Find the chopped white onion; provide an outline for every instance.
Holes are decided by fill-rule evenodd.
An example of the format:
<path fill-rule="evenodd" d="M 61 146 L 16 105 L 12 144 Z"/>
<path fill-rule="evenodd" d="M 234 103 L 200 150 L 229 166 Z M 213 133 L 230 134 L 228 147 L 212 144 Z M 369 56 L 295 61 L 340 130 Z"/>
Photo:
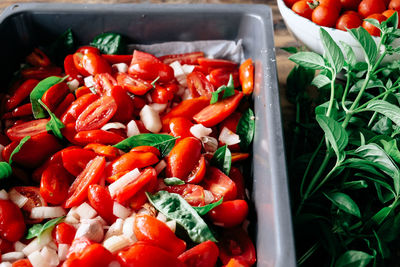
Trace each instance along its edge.
<path fill-rule="evenodd" d="M 110 226 L 110 227 L 107 232 L 105 236 L 105 239 L 107 239 L 112 236 L 117 235 L 121 235 L 122 233 L 123 226 L 124 222 L 125 221 L 119 218 Z"/>
<path fill-rule="evenodd" d="M 185 64 L 181 66 L 183 67 L 182 68 L 186 75 L 191 73 L 191 71 L 192 73 L 195 67 L 195 65 L 191 65 Z"/>
<path fill-rule="evenodd" d="M 79 81 L 77 79 L 73 79 L 72 81 L 67 82 L 67 84 L 71 92 L 72 92 L 76 91 L 79 87 Z"/>
<path fill-rule="evenodd" d="M 179 83 L 180 84 L 187 87 L 186 76 L 185 72 L 180 63 L 181 62 L 175 61 L 168 65 L 174 70 L 174 76 Z"/>
<path fill-rule="evenodd" d="M 26 246 L 26 245 L 19 241 L 17 241 L 14 243 L 14 247 L 15 251 L 20 252 L 24 251 L 23 250 Z"/>
<path fill-rule="evenodd" d="M 232 145 L 240 143 L 240 139 L 239 135 L 236 134 L 230 130 L 226 127 L 224 127 L 221 131 L 218 140 L 221 142 L 227 145 Z"/>
<path fill-rule="evenodd" d="M 117 122 L 110 122 L 112 123 L 108 123 L 104 125 L 101 129 L 102 130 L 106 131 L 110 129 L 126 129 L 126 126 L 124 124 Z"/>
<path fill-rule="evenodd" d="M 12 267 L 12 264 L 9 262 L 2 262 L 1 264 L 0 262 L 0 267 Z"/>
<path fill-rule="evenodd" d="M 114 202 L 113 209 L 113 214 L 119 218 L 125 219 L 130 216 L 131 212 L 131 210 L 125 207 L 117 202 Z"/>
<path fill-rule="evenodd" d="M 157 174 L 158 175 L 160 173 L 166 168 L 167 164 L 164 160 L 162 160 L 154 167 Z"/>
<path fill-rule="evenodd" d="M 204 196 L 205 205 L 212 203 L 214 200 L 214 196 L 212 192 L 208 190 L 204 190 L 204 194 L 205 198 Z"/>
<path fill-rule="evenodd" d="M 79 224 L 79 219 L 77 219 L 77 218 L 73 216 L 67 215 L 65 219 L 64 218 L 64 222 L 69 224 L 71 225 L 75 225 Z"/>
<path fill-rule="evenodd" d="M 127 137 L 135 136 L 140 134 L 140 131 L 135 121 L 136 120 L 131 120 L 127 125 Z"/>
<path fill-rule="evenodd" d="M 51 235 L 52 229 L 49 229 L 45 231 L 40 235 L 40 239 L 39 237 L 36 238 L 27 245 L 22 251 L 24 254 L 28 256 L 29 255 L 36 251 L 39 251 L 50 242 L 52 241 L 52 237 Z"/>
<path fill-rule="evenodd" d="M 127 217 L 129 218 L 125 219 L 122 231 L 124 236 L 129 239 L 136 243 L 137 239 L 134 233 L 134 229 L 135 217 Z"/>
<path fill-rule="evenodd" d="M 145 105 L 140 112 L 140 117 L 146 129 L 153 133 L 158 133 L 162 129 L 162 125 L 160 117 L 158 113 L 159 112 L 154 111 L 149 105 Z"/>
<path fill-rule="evenodd" d="M 57 250 L 57 246 L 55 242 L 53 241 L 52 241 L 48 243 L 47 246 L 49 248 L 55 250 Z"/>
<path fill-rule="evenodd" d="M 21 208 L 27 203 L 28 199 L 28 198 L 21 194 L 16 190 L 14 188 L 9 192 L 8 196 L 12 202 L 18 206 L 20 208 Z"/>
<path fill-rule="evenodd" d="M 60 261 L 65 261 L 67 257 L 67 255 L 69 251 L 70 246 L 67 244 L 59 244 L 58 247 L 58 257 Z"/>
<path fill-rule="evenodd" d="M 96 242 L 100 242 L 103 240 L 104 236 L 104 231 L 102 223 L 98 220 L 85 220 L 85 222 L 80 224 L 80 225 L 76 232 L 75 237 L 76 238 L 85 237 L 90 240 Z"/>
<path fill-rule="evenodd" d="M 191 93 L 189 89 L 185 89 L 183 92 L 182 97 L 182 101 L 186 100 L 191 99 L 193 98 Z"/>
<path fill-rule="evenodd" d="M 175 233 L 176 229 L 176 221 L 174 220 L 169 220 L 171 221 L 167 221 L 166 224 L 171 230 L 171 231 Z"/>
<path fill-rule="evenodd" d="M 56 250 L 49 248 L 46 245 L 40 252 L 44 260 L 48 265 L 49 266 L 58 266 L 60 262 L 58 255 L 56 251 Z"/>
<path fill-rule="evenodd" d="M 163 213 L 159 212 L 156 218 L 160 221 L 164 223 L 168 222 L 167 221 L 167 218 Z"/>
<path fill-rule="evenodd" d="M 36 207 L 32 208 L 30 216 L 30 218 L 35 219 L 42 219 L 55 218 L 60 217 L 66 215 L 66 211 L 60 206 L 50 207 L 43 206 L 41 207 Z"/>
<path fill-rule="evenodd" d="M 97 214 L 96 210 L 91 207 L 87 202 L 85 202 L 81 204 L 81 205 L 77 207 L 76 211 L 80 218 L 81 219 L 90 219 L 94 218 Z"/>
<path fill-rule="evenodd" d="M 200 139 L 203 137 L 207 136 L 212 133 L 212 129 L 206 127 L 201 124 L 194 124 L 190 129 L 191 134 L 197 138 Z"/>
<path fill-rule="evenodd" d="M 218 140 L 216 138 L 208 136 L 205 136 L 201 138 L 201 140 L 203 147 L 206 152 L 210 152 L 214 153 L 218 148 Z"/>
<path fill-rule="evenodd" d="M 158 113 L 162 113 L 167 107 L 167 103 L 162 104 L 158 103 L 153 103 L 149 105 L 152 109 Z"/>
<path fill-rule="evenodd" d="M 114 197 L 118 190 L 122 189 L 126 186 L 132 182 L 140 175 L 140 172 L 137 168 L 127 173 L 114 182 L 109 185 L 108 188 L 110 193 L 112 197 Z"/>
<path fill-rule="evenodd" d="M 104 226 L 107 226 L 107 222 L 100 216 L 95 217 L 93 220 L 98 220 L 101 224 L 101 226 L 102 224 L 104 229 Z"/>
<path fill-rule="evenodd" d="M 123 235 L 118 235 L 120 236 L 112 236 L 103 242 L 103 246 L 113 254 L 125 248 L 131 244 L 132 243 L 128 238 Z"/>
<path fill-rule="evenodd" d="M 49 267 L 48 263 L 46 262 L 44 258 L 41 254 L 40 251 L 37 250 L 35 251 L 29 255 L 28 254 L 28 258 L 33 267 Z"/>
<path fill-rule="evenodd" d="M 9 198 L 8 194 L 6 190 L 2 189 L 1 191 L 0 189 L 0 199 L 3 200 L 8 200 Z"/>
<path fill-rule="evenodd" d="M 24 258 L 25 257 L 24 253 L 20 252 L 11 252 L 3 254 L 2 253 L 1 259 L 2 261 L 6 261 L 13 262 Z"/>
<path fill-rule="evenodd" d="M 113 64 L 112 67 L 116 68 L 118 72 L 126 73 L 128 70 L 128 65 L 125 63 L 116 63 L 118 64 Z"/>
<path fill-rule="evenodd" d="M 84 78 L 84 82 L 85 86 L 89 88 L 90 87 L 91 87 L 95 86 L 95 82 L 94 81 L 93 76 L 88 76 Z"/>

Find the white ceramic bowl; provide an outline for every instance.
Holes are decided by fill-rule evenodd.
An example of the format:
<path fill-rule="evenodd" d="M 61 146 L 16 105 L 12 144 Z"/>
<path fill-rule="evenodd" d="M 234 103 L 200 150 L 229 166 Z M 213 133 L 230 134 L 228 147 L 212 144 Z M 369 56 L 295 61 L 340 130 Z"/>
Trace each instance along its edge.
<path fill-rule="evenodd" d="M 277 0 L 278 7 L 288 29 L 293 33 L 295 37 L 305 45 L 310 50 L 320 54 L 323 54 L 324 51 L 319 32 L 320 26 L 305 18 L 300 16 L 294 12 L 286 6 L 283 0 Z M 347 32 L 339 30 L 333 28 L 323 27 L 332 37 L 340 47 L 340 40 L 350 45 L 353 49 L 356 55 L 358 61 L 365 61 L 363 53 L 360 46 L 356 40 Z M 397 59 L 399 59 L 400 57 L 399 55 L 393 55 L 385 58 L 385 62 Z M 400 40 L 396 40 L 393 46 L 396 47 L 400 45 Z M 373 37 L 376 43 L 378 44 L 380 39 L 379 37 Z"/>

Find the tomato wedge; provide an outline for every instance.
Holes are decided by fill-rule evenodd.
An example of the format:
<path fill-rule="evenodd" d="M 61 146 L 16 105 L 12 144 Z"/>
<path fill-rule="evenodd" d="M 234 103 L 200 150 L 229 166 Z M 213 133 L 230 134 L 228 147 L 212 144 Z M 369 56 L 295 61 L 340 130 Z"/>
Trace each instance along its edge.
<path fill-rule="evenodd" d="M 195 71 L 187 75 L 187 84 L 192 96 L 193 97 L 206 96 L 207 98 L 211 98 L 211 94 L 215 91 L 214 88 L 213 84 L 209 81 L 208 81 L 206 77 L 203 73 Z"/>
<path fill-rule="evenodd" d="M 213 222 L 216 225 L 224 227 L 232 227 L 240 225 L 244 221 L 247 216 L 248 212 L 248 205 L 246 201 L 238 199 L 238 200 L 225 201 L 220 205 L 211 210 L 208 214 L 209 217 Z"/>
<path fill-rule="evenodd" d="M 108 176 L 111 176 L 121 172 L 128 171 L 132 170 L 136 168 L 142 168 L 153 165 L 159 161 L 158 157 L 154 153 L 150 152 L 143 152 L 131 151 L 121 156 L 115 160 L 109 165 L 107 167 L 106 172 Z"/>
<path fill-rule="evenodd" d="M 204 188 L 212 192 L 215 197 L 215 200 L 219 200 L 222 196 L 224 199 L 224 201 L 231 200 L 235 199 L 237 195 L 237 188 L 235 183 L 227 176 L 223 172 L 218 169 L 214 167 L 209 167 L 207 170 L 206 176 L 203 180 L 203 184 Z"/>
<path fill-rule="evenodd" d="M 89 186 L 88 197 L 90 205 L 97 211 L 100 216 L 110 224 L 111 224 L 116 220 L 116 216 L 113 213 L 113 201 L 109 192 L 106 187 L 95 184 L 93 184 Z"/>
<path fill-rule="evenodd" d="M 86 145 L 92 143 L 99 143 L 107 145 L 112 145 L 116 144 L 120 142 L 125 139 L 120 135 L 112 132 L 101 130 L 91 130 L 89 131 L 82 131 L 76 134 L 73 139 L 77 143 L 82 145 Z"/>
<path fill-rule="evenodd" d="M 30 186 L 17 186 L 19 187 L 14 187 L 15 190 L 22 195 L 28 198 L 28 200 L 22 208 L 26 223 L 31 224 L 39 223 L 43 220 L 41 219 L 30 219 L 30 215 L 31 211 L 34 207 L 47 206 L 47 205 L 44 199 L 41 195 L 40 193 L 40 189 L 38 187 Z"/>
<path fill-rule="evenodd" d="M 184 184 L 186 185 L 166 186 L 165 190 L 171 193 L 176 193 L 180 195 L 192 206 L 204 206 L 205 204 L 205 195 L 203 187 L 198 185 L 188 184 Z"/>
<path fill-rule="evenodd" d="M 187 266 L 198 267 L 206 267 L 215 266 L 218 259 L 219 251 L 218 247 L 214 242 L 210 241 L 205 241 L 186 251 L 179 256 L 178 259 L 185 263 Z"/>
<path fill-rule="evenodd" d="M 98 95 L 90 93 L 91 94 L 85 94 L 78 98 L 74 101 L 72 103 L 64 113 L 61 118 L 61 120 L 64 124 L 73 123 L 86 108 L 92 103 L 99 98 Z"/>
<path fill-rule="evenodd" d="M 46 127 L 46 125 L 49 121 L 49 119 L 41 119 L 37 120 L 34 120 L 19 124 L 16 125 L 12 127 L 7 130 L 6 134 L 10 140 L 15 141 L 19 141 L 25 137 L 26 136 L 33 136 L 41 133 L 45 133 L 47 132 Z"/>
<path fill-rule="evenodd" d="M 125 73 L 118 73 L 116 77 L 118 84 L 124 88 L 124 90 L 128 91 L 136 95 L 145 95 L 148 91 L 152 89 L 152 85 L 148 82 L 141 79 L 132 77 L 129 75 Z"/>

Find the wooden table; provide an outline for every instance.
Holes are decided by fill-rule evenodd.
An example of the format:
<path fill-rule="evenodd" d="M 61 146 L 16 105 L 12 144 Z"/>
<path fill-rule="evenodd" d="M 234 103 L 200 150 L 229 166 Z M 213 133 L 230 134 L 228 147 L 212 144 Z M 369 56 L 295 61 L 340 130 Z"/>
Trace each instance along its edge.
<path fill-rule="evenodd" d="M 289 102 L 288 103 L 285 97 L 285 92 L 286 78 L 294 64 L 286 58 L 288 58 L 289 54 L 281 49 L 281 47 L 294 46 L 300 46 L 300 44 L 287 29 L 284 23 L 277 6 L 276 0 L 85 0 L 57 0 L 51 1 L 37 0 L 33 1 L 27 0 L 0 0 L 0 12 L 6 7 L 17 3 L 38 2 L 43 2 L 76 3 L 102 3 L 106 4 L 125 3 L 171 3 L 175 4 L 182 3 L 221 3 L 226 4 L 230 3 L 239 4 L 266 4 L 270 6 L 273 12 L 274 28 L 274 35 L 276 50 L 277 65 L 279 84 L 281 95 L 281 104 L 283 116 L 285 118 L 284 123 L 285 128 L 287 128 L 287 124 L 293 116 L 293 108 Z"/>

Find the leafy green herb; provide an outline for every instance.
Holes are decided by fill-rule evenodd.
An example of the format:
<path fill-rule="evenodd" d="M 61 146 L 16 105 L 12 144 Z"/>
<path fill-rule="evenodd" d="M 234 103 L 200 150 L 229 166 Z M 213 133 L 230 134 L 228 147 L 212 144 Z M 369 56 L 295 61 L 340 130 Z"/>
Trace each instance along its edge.
<path fill-rule="evenodd" d="M 131 149 L 138 146 L 154 146 L 160 151 L 161 157 L 166 157 L 175 144 L 175 141 L 180 137 L 174 137 L 169 135 L 163 134 L 153 134 L 150 133 L 146 134 L 142 134 L 130 137 L 113 146 L 126 152 L 127 152 Z"/>
<path fill-rule="evenodd" d="M 164 181 L 165 185 L 169 186 L 180 185 L 186 184 L 185 183 L 184 181 L 180 179 L 175 177 L 170 177 L 172 178 L 165 178 Z"/>
<path fill-rule="evenodd" d="M 240 141 L 239 145 L 243 151 L 249 150 L 248 149 L 253 139 L 255 131 L 255 116 L 253 110 L 250 108 L 244 112 L 239 120 L 236 130 L 236 132 L 239 136 L 240 137 Z"/>
<path fill-rule="evenodd" d="M 24 138 L 20 140 L 19 144 L 17 146 L 12 152 L 10 155 L 9 159 L 9 163 L 11 166 L 12 162 L 12 159 L 14 155 L 20 151 L 22 147 L 31 137 L 32 136 L 25 136 Z"/>
<path fill-rule="evenodd" d="M 1 163 L 0 161 L 0 180 L 8 177 L 11 176 L 12 172 L 12 169 L 10 164 L 6 162 L 2 161 Z"/>
<path fill-rule="evenodd" d="M 103 33 L 98 35 L 97 35 L 90 44 L 90 45 L 98 48 L 101 52 L 101 53 L 108 54 L 123 54 L 127 50 L 125 42 L 124 43 L 123 38 L 120 34 L 112 33 Z"/>
<path fill-rule="evenodd" d="M 289 57 L 289 59 L 303 67 L 308 69 L 319 70 L 324 69 L 325 67 L 325 63 L 323 58 L 319 55 L 313 52 L 299 52 Z"/>
<path fill-rule="evenodd" d="M 39 99 L 38 101 L 42 107 L 46 109 L 46 110 L 50 116 L 50 120 L 46 125 L 46 130 L 48 131 L 52 131 L 54 135 L 60 139 L 63 139 L 62 132 L 61 134 L 61 129 L 65 127 L 65 125 L 58 119 L 54 113 L 52 113 L 50 109 Z"/>
<path fill-rule="evenodd" d="M 209 204 L 204 206 L 198 207 L 193 207 L 193 208 L 200 216 L 204 216 L 206 214 L 214 208 L 218 206 L 223 203 L 223 199 L 222 197 L 219 201 L 212 203 Z"/>
<path fill-rule="evenodd" d="M 281 49 L 292 54 L 296 53 L 298 52 L 298 48 L 294 47 L 281 47 Z"/>
<path fill-rule="evenodd" d="M 336 73 L 338 73 L 342 70 L 344 63 L 344 57 L 342 52 L 338 45 L 334 42 L 332 38 L 327 32 L 327 31 L 322 28 L 321 27 L 320 34 L 321 38 L 327 58 L 330 64 L 334 69 Z"/>
<path fill-rule="evenodd" d="M 374 257 L 366 253 L 361 251 L 350 250 L 346 252 L 341 256 L 340 256 L 336 264 L 335 263 L 335 267 L 362 267 L 367 266 Z"/>
<path fill-rule="evenodd" d="M 166 191 L 160 191 L 153 195 L 146 193 L 149 200 L 154 207 L 168 218 L 177 222 L 181 226 L 185 229 L 188 235 L 193 242 L 200 243 L 209 240 L 217 242 L 211 231 L 207 225 L 204 221 L 199 215 L 180 195 L 174 193 L 170 193 Z"/>
<path fill-rule="evenodd" d="M 156 83 L 160 78 L 160 76 L 159 76 L 151 82 L 152 87 L 155 89 L 155 85 Z"/>
<path fill-rule="evenodd" d="M 51 76 L 39 82 L 30 94 L 30 101 L 32 105 L 32 109 L 35 120 L 36 119 L 44 118 L 46 115 L 39 102 L 39 101 L 47 90 L 54 85 L 59 83 L 65 80 L 65 78 L 58 77 L 54 76 Z"/>
<path fill-rule="evenodd" d="M 325 195 L 332 203 L 340 209 L 346 212 L 359 218 L 361 218 L 361 216 L 359 208 L 357 204 L 346 194 L 339 192 L 335 192 L 337 193 L 325 194 Z"/>
<path fill-rule="evenodd" d="M 223 85 L 219 87 L 216 91 L 212 92 L 212 96 L 210 102 L 210 104 L 213 104 L 217 102 L 219 97 L 219 93 L 223 92 L 222 100 L 223 99 L 227 98 L 235 94 L 234 88 L 233 77 L 231 74 L 227 85 Z"/>
<path fill-rule="evenodd" d="M 227 175 L 229 175 L 231 167 L 231 161 L 232 161 L 231 157 L 231 153 L 227 146 L 228 145 L 226 145 L 217 149 L 213 156 L 211 160 L 211 164 L 215 166 Z"/>
<path fill-rule="evenodd" d="M 44 50 L 49 57 L 54 62 L 58 64 L 58 65 L 62 63 L 63 63 L 65 57 L 69 54 L 75 53 L 74 52 L 76 47 L 76 43 L 71 29 L 67 29 L 63 34 L 58 37 L 55 41 L 48 46 L 45 47 Z"/>
<path fill-rule="evenodd" d="M 36 224 L 32 226 L 28 229 L 28 233 L 26 237 L 26 239 L 31 239 L 35 237 L 40 237 L 43 233 L 44 232 L 49 229 L 52 228 L 58 224 L 62 222 L 65 217 L 65 216 L 57 218 L 48 221 L 44 224 Z"/>

